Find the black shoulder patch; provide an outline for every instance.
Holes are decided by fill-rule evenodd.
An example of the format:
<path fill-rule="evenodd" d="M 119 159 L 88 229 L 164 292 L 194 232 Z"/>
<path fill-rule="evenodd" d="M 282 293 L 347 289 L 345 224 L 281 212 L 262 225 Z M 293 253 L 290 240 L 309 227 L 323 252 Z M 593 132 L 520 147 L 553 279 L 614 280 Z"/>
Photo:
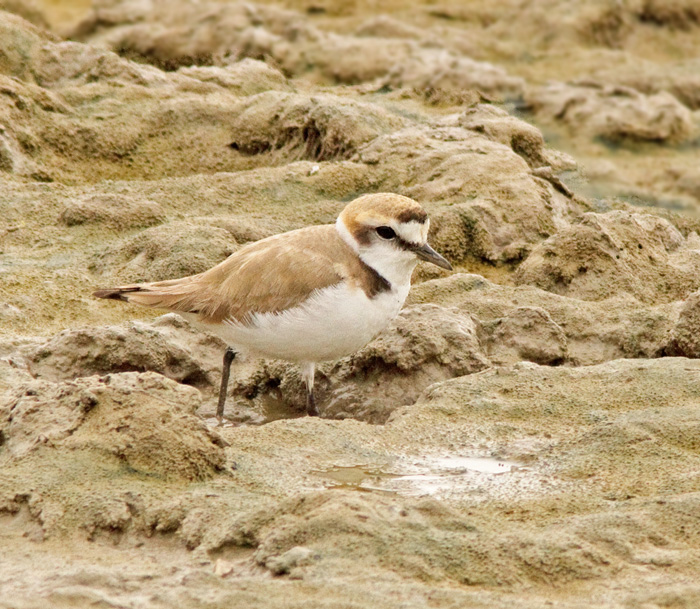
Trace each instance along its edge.
<path fill-rule="evenodd" d="M 362 262 L 362 263 L 366 268 L 369 281 L 365 287 L 365 292 L 369 298 L 373 298 L 381 293 L 389 291 L 392 289 L 391 283 L 377 271 L 366 263 Z"/>

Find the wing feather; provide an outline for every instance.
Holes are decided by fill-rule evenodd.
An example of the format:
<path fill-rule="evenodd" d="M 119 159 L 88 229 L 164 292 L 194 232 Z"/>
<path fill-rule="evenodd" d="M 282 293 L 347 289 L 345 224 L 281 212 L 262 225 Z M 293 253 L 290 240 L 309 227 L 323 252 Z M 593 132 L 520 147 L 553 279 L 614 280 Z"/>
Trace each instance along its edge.
<path fill-rule="evenodd" d="M 213 268 L 203 273 L 179 279 L 148 283 L 127 285 L 95 292 L 96 297 L 123 300 L 145 306 L 199 314 L 202 321 L 215 323 L 230 319 L 245 323 L 253 313 L 277 312 L 300 305 L 317 290 L 334 285 L 352 275 L 353 267 L 357 267 L 359 260 L 353 251 L 339 236 L 333 225 L 325 225 L 306 228 L 275 236 L 247 245 Z"/>

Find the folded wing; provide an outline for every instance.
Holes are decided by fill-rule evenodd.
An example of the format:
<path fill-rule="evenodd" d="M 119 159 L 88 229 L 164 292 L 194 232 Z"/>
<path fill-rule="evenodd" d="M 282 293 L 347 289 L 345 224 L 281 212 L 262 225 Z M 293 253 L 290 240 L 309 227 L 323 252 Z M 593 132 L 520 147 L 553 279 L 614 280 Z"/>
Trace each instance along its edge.
<path fill-rule="evenodd" d="M 243 247 L 217 266 L 203 273 L 178 279 L 129 285 L 95 291 L 94 295 L 99 298 L 116 299 L 150 307 L 166 309 L 171 311 L 198 314 L 202 321 L 213 323 L 229 320 L 246 323 L 254 313 L 277 312 L 300 305 L 317 290 L 334 285 L 347 278 L 359 259 L 340 237 L 332 225 L 311 227 L 271 237 Z"/>

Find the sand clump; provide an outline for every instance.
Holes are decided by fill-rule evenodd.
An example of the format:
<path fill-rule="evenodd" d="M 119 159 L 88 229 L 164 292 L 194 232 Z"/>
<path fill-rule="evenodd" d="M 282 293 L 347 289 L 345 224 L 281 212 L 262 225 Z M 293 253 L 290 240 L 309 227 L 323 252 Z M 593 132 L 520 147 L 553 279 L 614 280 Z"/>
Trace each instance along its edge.
<path fill-rule="evenodd" d="M 127 197 L 115 195 L 110 196 L 100 195 L 88 195 L 68 205 L 59 217 L 59 220 L 68 226 L 96 223 L 120 230 L 131 228 L 147 227 L 162 223 L 166 218 L 165 212 L 159 204 L 151 201 L 135 201 Z"/>
<path fill-rule="evenodd" d="M 250 98 L 241 109 L 238 119 L 231 124 L 231 131 L 235 135 L 231 147 L 246 154 L 258 154 L 284 148 L 287 161 L 297 151 L 301 158 L 320 161 L 349 158 L 363 145 L 383 134 L 396 130 L 403 125 L 403 120 L 371 105 L 329 96 L 305 96 L 272 92 L 265 92 Z"/>
<path fill-rule="evenodd" d="M 152 324 L 134 322 L 122 325 L 96 328 L 70 329 L 58 334 L 45 343 L 23 347 L 21 360 L 26 362 L 28 371 L 35 377 L 59 381 L 110 373 L 133 371 L 139 372 L 154 371 L 178 382 L 203 388 L 218 383 L 219 366 L 224 347 L 222 343 L 212 336 L 195 331 L 177 315 L 171 314 L 162 317 Z"/>
<path fill-rule="evenodd" d="M 638 60 L 629 65 L 610 68 L 599 68 L 595 73 L 595 79 L 606 84 L 611 84 L 615 83 L 635 89 L 641 93 L 650 94 L 667 91 L 691 110 L 700 110 L 700 77 L 698 73 L 698 58 L 693 58 L 662 65 L 649 61 Z"/>
<path fill-rule="evenodd" d="M 227 57 L 272 58 L 286 74 L 297 76 L 313 69 L 330 81 L 351 84 L 380 80 L 381 85 L 396 88 L 412 88 L 428 96 L 457 101 L 463 98 L 467 90 L 504 98 L 517 96 L 523 89 L 522 80 L 491 64 L 455 55 L 446 50 L 429 48 L 405 36 L 376 36 L 376 27 L 361 29 L 356 36 L 325 32 L 309 24 L 296 13 L 261 4 L 222 4 L 211 2 L 196 8 L 172 1 L 168 11 L 143 5 L 144 10 L 127 12 L 109 2 L 96 2 L 89 17 L 73 33 L 80 38 L 114 50 L 127 57 L 137 57 L 166 69 L 191 65 L 214 65 Z"/>
<path fill-rule="evenodd" d="M 272 90 L 288 91 L 292 88 L 289 82 L 279 70 L 261 61 L 248 58 L 223 66 L 190 66 L 181 68 L 177 71 L 184 76 L 215 84 L 229 90 L 239 96 L 248 96 Z"/>
<path fill-rule="evenodd" d="M 697 288 L 697 269 L 700 262 L 700 252 L 687 244 L 681 233 L 667 221 L 650 215 L 617 211 L 604 214 L 587 213 L 579 224 L 571 227 L 542 242 L 519 267 L 516 276 L 517 283 L 532 285 L 557 293 L 589 300 L 598 300 L 625 293 L 649 303 L 661 303 L 681 299 Z"/>
<path fill-rule="evenodd" d="M 545 349 L 543 353 L 562 354 L 565 346 L 570 362 L 579 365 L 596 364 L 620 358 L 654 358 L 662 354 L 679 317 L 680 303 L 649 305 L 629 296 L 619 295 L 603 300 L 582 300 L 527 285 L 508 286 L 492 283 L 477 275 L 455 274 L 447 278 L 431 280 L 416 286 L 409 297 L 408 303 L 438 302 L 467 311 L 479 319 L 486 334 L 488 348 L 512 356 L 511 349 L 534 349 L 535 354 L 540 349 Z M 504 335 L 501 340 L 488 339 L 488 334 L 505 332 L 514 325 L 520 328 L 517 335 Z M 523 332 L 533 322 L 532 330 Z M 565 333 L 563 340 L 557 326 Z M 558 362 L 556 355 L 550 362 Z M 532 340 L 532 347 L 527 346 Z"/>
<path fill-rule="evenodd" d="M 45 181 L 75 179 L 92 174 L 96 179 L 121 175 L 118 168 L 126 164 L 142 177 L 162 175 L 162 164 L 169 165 L 173 150 L 183 150 L 183 141 L 192 154 L 187 165 L 171 166 L 169 171 L 179 173 L 188 165 L 193 174 L 206 164 L 211 171 L 239 168 L 241 160 L 230 149 L 224 154 L 229 141 L 216 142 L 224 135 L 217 128 L 238 114 L 230 110 L 246 92 L 244 83 L 253 76 L 258 80 L 256 92 L 264 89 L 284 87 L 284 78 L 251 62 L 228 71 L 228 81 L 221 85 L 199 74 L 197 78 L 180 73 L 165 73 L 151 66 L 130 62 L 108 51 L 71 42 L 61 42 L 11 15 L 4 13 L 1 21 L 6 41 L 4 78 L 16 77 L 3 85 L 9 91 L 0 113 L 4 128 L 0 144 L 0 170 Z M 209 138 L 202 137 L 207 128 L 209 124 Z"/>
<path fill-rule="evenodd" d="M 33 25 L 43 29 L 48 29 L 48 23 L 45 15 L 40 5 L 33 0 L 3 0 L 0 3 L 0 10 L 10 13 L 18 15 Z"/>
<path fill-rule="evenodd" d="M 511 76 L 503 69 L 488 63 L 476 61 L 470 58 L 455 56 L 442 49 L 426 49 L 393 67 L 383 85 L 396 89 L 408 88 L 420 94 L 431 104 L 455 104 L 479 101 L 481 96 L 493 99 L 514 98 L 521 94 L 524 84 L 521 79 Z"/>
<path fill-rule="evenodd" d="M 505 111 L 495 106 L 484 104 L 479 104 L 467 109 L 458 117 L 458 125 L 473 131 L 483 134 L 489 139 L 507 146 L 524 159 L 532 169 L 550 167 L 554 171 L 558 172 L 576 169 L 576 161 L 566 154 L 547 147 L 541 131 L 532 125 L 509 114 Z"/>
<path fill-rule="evenodd" d="M 497 363 L 514 363 L 518 361 L 529 361 L 545 365 L 557 365 L 566 362 L 569 358 L 567 338 L 563 330 L 551 317 L 547 311 L 539 307 L 516 307 L 503 317 L 492 320 L 485 332 L 489 335 L 487 351 L 491 360 Z"/>
<path fill-rule="evenodd" d="M 359 152 L 358 160 L 373 166 L 374 172 L 380 176 L 382 188 L 397 191 L 420 200 L 438 200 L 449 204 L 433 213 L 435 229 L 433 241 L 451 260 L 459 262 L 470 258 L 494 263 L 520 259 L 545 234 L 552 234 L 578 216 L 582 210 L 578 202 L 556 190 L 551 183 L 533 175 L 526 161 L 509 147 L 468 129 L 448 124 L 430 128 L 412 127 L 378 138 Z M 495 181 L 493 171 L 496 166 L 500 177 Z"/>
<path fill-rule="evenodd" d="M 223 441 L 192 415 L 198 406 L 198 392 L 149 371 L 143 374 L 127 373 L 82 379 L 58 384 L 42 381 L 34 381 L 25 386 L 19 396 L 3 405 L 3 436 L 8 438 L 3 451 L 5 460 L 19 458 L 43 445 L 48 445 L 58 450 L 87 450 L 114 455 L 129 467 L 146 474 L 189 479 L 208 478 L 224 466 Z"/>
<path fill-rule="evenodd" d="M 694 358 L 700 357 L 700 346 L 698 343 L 698 325 L 700 322 L 700 293 L 694 292 L 687 297 L 682 306 L 677 323 L 673 329 L 669 345 L 667 351 L 671 354 Z"/>
<path fill-rule="evenodd" d="M 198 225 L 187 222 L 175 222 L 151 228 L 123 241 L 115 247 L 109 248 L 96 255 L 92 268 L 97 271 L 108 272 L 114 277 L 128 278 L 128 282 L 155 281 L 197 274 L 207 270 L 228 257 L 237 247 L 236 241 L 226 229 L 213 226 Z"/>
<path fill-rule="evenodd" d="M 669 93 L 662 92 L 651 95 L 645 95 L 631 88 L 595 85 L 595 83 L 575 85 L 560 83 L 554 83 L 547 86 L 528 91 L 525 95 L 526 104 L 537 116 L 550 120 L 560 120 L 580 133 L 582 128 L 589 137 L 599 137 L 612 142 L 639 141 L 666 142 L 687 140 L 695 133 L 691 112 Z"/>

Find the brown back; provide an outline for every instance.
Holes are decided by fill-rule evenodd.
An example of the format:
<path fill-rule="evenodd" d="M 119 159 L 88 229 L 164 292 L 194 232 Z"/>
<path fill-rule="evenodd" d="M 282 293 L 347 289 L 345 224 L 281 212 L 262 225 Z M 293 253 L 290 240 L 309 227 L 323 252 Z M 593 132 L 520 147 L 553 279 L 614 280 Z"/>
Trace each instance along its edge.
<path fill-rule="evenodd" d="M 364 291 L 369 298 L 391 288 L 390 284 L 374 270 L 362 262 L 352 249 L 344 242 L 332 224 L 305 228 L 275 236 L 247 245 L 213 268 L 201 274 L 180 279 L 121 287 L 96 293 L 99 297 L 120 299 L 152 307 L 199 314 L 202 321 L 215 323 L 230 319 L 245 323 L 253 313 L 277 312 L 300 305 L 316 290 L 335 285 L 344 280 Z"/>

